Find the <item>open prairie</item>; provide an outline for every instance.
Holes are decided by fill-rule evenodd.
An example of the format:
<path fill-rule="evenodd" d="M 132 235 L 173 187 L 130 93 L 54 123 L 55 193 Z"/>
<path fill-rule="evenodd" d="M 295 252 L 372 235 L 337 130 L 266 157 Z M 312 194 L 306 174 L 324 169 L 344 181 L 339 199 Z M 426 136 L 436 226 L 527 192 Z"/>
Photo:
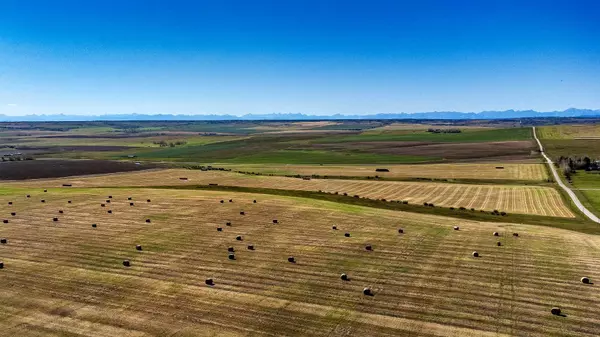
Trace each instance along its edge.
<path fill-rule="evenodd" d="M 600 237 L 559 229 L 515 224 L 489 223 L 344 205 L 308 199 L 216 191 L 103 188 L 42 189 L 11 186 L 0 189 L 0 209 L 7 222 L 0 226 L 0 237 L 8 239 L 0 248 L 4 268 L 0 270 L 0 336 L 143 336 L 158 335 L 181 336 L 275 336 L 289 335 L 424 336 L 598 336 L 600 319 L 594 309 L 600 305 L 600 294 L 594 285 L 580 283 L 581 276 L 599 279 Z M 563 317 L 550 314 L 551 307 L 562 307 Z M 373 296 L 363 296 L 363 288 L 370 287 Z M 234 259 L 229 259 L 228 246 L 233 248 Z M 348 275 L 349 281 L 340 280 L 342 272 Z M 123 260 L 130 260 L 130 267 L 123 266 Z M 297 263 L 287 262 L 292 255 Z"/>
<path fill-rule="evenodd" d="M 406 200 L 413 204 L 432 203 L 437 206 L 473 208 L 479 210 L 497 210 L 505 212 L 564 217 L 573 217 L 574 215 L 562 200 L 560 195 L 554 188 L 541 186 L 453 184 L 441 183 L 359 180 L 329 179 L 315 179 L 307 180 L 296 178 L 269 176 L 254 176 L 228 172 L 173 169 L 171 170 L 157 170 L 90 177 L 76 177 L 48 180 L 6 183 L 7 186 L 34 186 L 39 188 L 60 187 L 64 182 L 79 187 L 122 186 L 166 186 L 204 184 L 216 184 L 220 185 L 294 190 L 335 192 L 375 199 Z"/>

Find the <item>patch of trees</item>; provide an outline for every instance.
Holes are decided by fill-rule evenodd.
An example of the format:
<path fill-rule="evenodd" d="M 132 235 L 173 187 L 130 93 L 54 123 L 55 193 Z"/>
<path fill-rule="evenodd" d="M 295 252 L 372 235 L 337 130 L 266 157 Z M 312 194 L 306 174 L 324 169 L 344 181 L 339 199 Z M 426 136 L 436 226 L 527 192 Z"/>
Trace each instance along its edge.
<path fill-rule="evenodd" d="M 560 156 L 557 161 L 557 165 L 558 165 L 561 171 L 567 180 L 571 181 L 571 176 L 576 173 L 577 170 L 581 170 L 590 171 L 600 170 L 600 161 L 592 159 L 586 156 L 582 157 L 574 157 L 570 156 L 566 157 L 564 156 Z"/>
<path fill-rule="evenodd" d="M 162 141 L 155 141 L 152 143 L 158 145 L 161 147 L 174 147 L 184 145 L 188 143 L 185 141 L 168 142 L 164 140 L 160 140 Z"/>
<path fill-rule="evenodd" d="M 459 129 L 438 129 L 430 128 L 426 131 L 432 133 L 461 133 L 461 130 Z"/>

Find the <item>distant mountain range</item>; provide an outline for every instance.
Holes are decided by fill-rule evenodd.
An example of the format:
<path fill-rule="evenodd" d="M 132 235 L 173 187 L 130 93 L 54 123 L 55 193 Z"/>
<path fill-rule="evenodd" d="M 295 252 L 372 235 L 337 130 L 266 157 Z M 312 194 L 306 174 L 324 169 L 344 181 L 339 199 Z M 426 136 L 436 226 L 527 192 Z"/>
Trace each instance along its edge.
<path fill-rule="evenodd" d="M 134 120 L 165 121 L 203 120 L 212 121 L 237 120 L 241 121 L 254 120 L 347 120 L 386 119 L 436 119 L 457 120 L 466 119 L 470 120 L 479 119 L 503 119 L 526 118 L 559 117 L 600 117 L 600 110 L 582 109 L 571 108 L 563 111 L 540 112 L 532 110 L 516 110 L 469 112 L 456 112 L 452 111 L 409 113 L 387 113 L 356 115 L 344 115 L 340 114 L 328 115 L 319 115 L 283 113 L 263 114 L 248 114 L 241 116 L 212 114 L 208 115 L 162 114 L 116 114 L 94 115 L 67 115 L 63 114 L 49 115 L 41 115 L 11 116 L 0 114 L 0 122 L 32 121 L 130 121 Z"/>

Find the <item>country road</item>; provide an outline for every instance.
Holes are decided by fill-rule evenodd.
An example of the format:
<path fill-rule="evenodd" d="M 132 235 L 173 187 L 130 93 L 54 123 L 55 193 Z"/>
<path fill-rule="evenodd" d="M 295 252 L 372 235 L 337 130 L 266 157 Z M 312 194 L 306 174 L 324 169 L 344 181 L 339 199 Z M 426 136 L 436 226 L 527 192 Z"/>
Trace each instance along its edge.
<path fill-rule="evenodd" d="M 549 167 L 556 181 L 561 188 L 566 191 L 569 196 L 578 209 L 586 216 L 591 220 L 597 223 L 600 223 L 600 218 L 599 218 L 585 207 L 581 203 L 577 197 L 574 193 L 569 187 L 564 184 L 561 178 L 556 170 L 552 161 L 545 153 L 542 145 L 536 134 L 536 129 L 537 128 L 533 127 L 533 135 L 538 144 L 540 151 L 542 155 L 546 160 Z"/>

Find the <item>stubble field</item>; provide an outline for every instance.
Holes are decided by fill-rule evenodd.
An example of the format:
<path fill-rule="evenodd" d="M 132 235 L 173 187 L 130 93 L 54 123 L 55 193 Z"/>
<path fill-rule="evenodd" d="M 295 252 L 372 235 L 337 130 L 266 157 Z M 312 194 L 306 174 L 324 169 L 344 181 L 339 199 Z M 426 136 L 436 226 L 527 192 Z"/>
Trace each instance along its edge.
<path fill-rule="evenodd" d="M 554 336 L 596 336 L 600 328 L 600 321 L 594 309 L 600 305 L 600 295 L 593 286 L 580 283 L 579 277 L 599 278 L 600 241 L 599 237 L 551 228 L 511 224 L 475 222 L 435 216 L 380 210 L 305 199 L 213 191 L 99 188 L 49 189 L 46 194 L 40 188 L 11 186 L 0 189 L 0 213 L 9 223 L 0 224 L 0 236 L 9 240 L 0 246 L 4 268 L 0 270 L 0 335 L 13 336 L 147 336 L 154 335 L 187 336 L 375 335 L 386 336 L 501 336 L 505 335 Z M 550 315 L 552 306 L 562 307 L 565 317 Z M 371 287 L 374 296 L 362 295 L 363 287 Z M 228 247 L 234 247 L 235 260 L 228 259 Z M 351 281 L 341 281 L 340 273 L 347 273 Z M 214 286 L 205 285 L 206 277 L 214 279 Z M 131 267 L 122 266 L 123 259 L 131 260 Z M 481 254 L 478 259 L 470 256 L 475 249 Z M 297 263 L 288 263 L 287 257 L 295 256 Z"/>

